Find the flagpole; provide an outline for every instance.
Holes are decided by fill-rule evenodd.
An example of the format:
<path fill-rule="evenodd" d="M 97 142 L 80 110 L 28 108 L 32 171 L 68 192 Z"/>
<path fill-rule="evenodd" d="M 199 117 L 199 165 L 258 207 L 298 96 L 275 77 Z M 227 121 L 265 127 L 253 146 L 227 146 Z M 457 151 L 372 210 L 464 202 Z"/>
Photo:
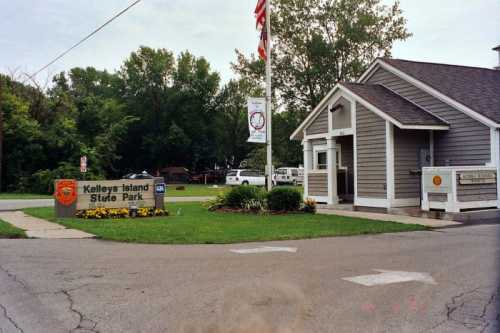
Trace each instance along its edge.
<path fill-rule="evenodd" d="M 271 60 L 272 62 L 271 52 L 272 48 L 271 43 L 271 0 L 266 0 L 266 28 L 267 34 L 266 53 L 267 57 L 266 66 L 266 107 L 267 129 L 267 187 L 270 192 L 273 186 L 272 153 L 272 91 L 271 87 L 272 81 L 272 73 Z"/>

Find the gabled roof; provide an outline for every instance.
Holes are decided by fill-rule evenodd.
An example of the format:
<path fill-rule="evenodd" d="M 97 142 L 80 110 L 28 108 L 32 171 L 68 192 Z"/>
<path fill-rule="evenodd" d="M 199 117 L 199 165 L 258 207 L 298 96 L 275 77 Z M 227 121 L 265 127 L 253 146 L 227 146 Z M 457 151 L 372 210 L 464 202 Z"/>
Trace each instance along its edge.
<path fill-rule="evenodd" d="M 321 111 L 325 109 L 331 98 L 334 97 L 335 93 L 340 92 L 350 99 L 359 103 L 378 115 L 401 129 L 449 130 L 448 124 L 421 108 L 386 88 L 380 85 L 361 84 L 349 83 L 338 83 L 323 99 L 294 132 L 289 138 L 293 140 L 300 139 L 304 130 L 314 121 Z"/>
<path fill-rule="evenodd" d="M 500 123 L 500 70 L 443 64 L 411 61 L 385 58 L 381 58 L 380 60 L 421 82 L 442 94 L 463 105 L 498 124 Z"/>
<path fill-rule="evenodd" d="M 350 91 L 363 99 L 398 122 L 405 126 L 448 126 L 448 124 L 430 113 L 384 87 L 380 85 L 349 83 L 341 83 L 341 85 L 345 87 Z"/>

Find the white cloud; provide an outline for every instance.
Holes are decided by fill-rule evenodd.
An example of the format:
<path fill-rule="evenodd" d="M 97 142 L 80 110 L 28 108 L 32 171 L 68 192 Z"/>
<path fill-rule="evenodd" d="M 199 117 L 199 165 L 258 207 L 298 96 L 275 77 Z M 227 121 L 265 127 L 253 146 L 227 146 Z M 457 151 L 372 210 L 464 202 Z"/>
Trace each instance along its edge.
<path fill-rule="evenodd" d="M 110 70 L 117 69 L 130 52 L 143 45 L 170 49 L 177 54 L 187 49 L 198 56 L 204 56 L 226 81 L 231 77 L 230 64 L 235 58 L 234 49 L 238 48 L 246 53 L 255 52 L 258 41 L 258 35 L 254 28 L 253 10 L 256 0 L 143 0 L 142 2 L 50 68 L 51 73 L 77 66 L 92 66 Z M 471 1 L 467 0 L 402 0 L 401 5 L 408 20 L 408 28 L 415 35 L 406 42 L 397 43 L 394 49 L 394 56 L 400 58 L 491 67 L 496 65 L 497 58 L 491 48 L 500 44 L 500 2 L 496 0 Z M 45 64 L 105 21 L 133 0 L 82 0 L 78 1 L 56 0 L 30 0 L 18 1 L 0 0 L 0 71 L 20 66 L 31 73 Z M 387 5 L 394 1 L 383 0 Z"/>

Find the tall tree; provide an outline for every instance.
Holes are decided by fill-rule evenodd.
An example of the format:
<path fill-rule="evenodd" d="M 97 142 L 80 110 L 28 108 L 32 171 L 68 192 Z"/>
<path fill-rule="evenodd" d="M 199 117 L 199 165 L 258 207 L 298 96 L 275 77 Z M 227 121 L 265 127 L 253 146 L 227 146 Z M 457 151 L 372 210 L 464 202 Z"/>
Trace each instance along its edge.
<path fill-rule="evenodd" d="M 276 129 L 280 136 L 272 139 L 287 139 L 293 129 L 293 125 L 305 118 L 307 112 L 314 108 L 337 82 L 355 80 L 378 56 L 390 57 L 394 42 L 406 39 L 412 35 L 405 28 L 406 21 L 402 14 L 398 0 L 391 6 L 382 5 L 380 0 L 274 0 L 271 19 L 273 35 L 273 81 L 274 93 L 282 111 L 293 111 L 293 117 L 281 117 L 283 129 Z M 248 57 L 237 50 L 237 61 L 232 66 L 236 73 L 243 77 L 263 82 L 264 72 L 263 62 L 252 55 Z M 295 143 L 281 142 L 290 148 L 281 150 L 285 155 L 279 158 L 293 163 L 294 157 L 290 160 L 285 153 L 298 150 Z"/>

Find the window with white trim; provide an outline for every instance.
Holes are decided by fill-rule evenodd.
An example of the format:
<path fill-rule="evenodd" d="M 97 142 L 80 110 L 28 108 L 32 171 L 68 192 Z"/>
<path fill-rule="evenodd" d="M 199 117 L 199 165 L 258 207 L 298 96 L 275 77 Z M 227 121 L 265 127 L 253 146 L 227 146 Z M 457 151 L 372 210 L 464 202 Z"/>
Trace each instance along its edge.
<path fill-rule="evenodd" d="M 321 146 L 314 146 L 314 164 L 313 169 L 316 170 L 327 170 L 328 165 L 327 152 L 327 147 L 328 146 L 325 145 Z M 342 166 L 341 149 L 341 145 L 337 143 L 336 148 L 336 163 L 337 169 L 346 169 L 346 168 Z"/>

